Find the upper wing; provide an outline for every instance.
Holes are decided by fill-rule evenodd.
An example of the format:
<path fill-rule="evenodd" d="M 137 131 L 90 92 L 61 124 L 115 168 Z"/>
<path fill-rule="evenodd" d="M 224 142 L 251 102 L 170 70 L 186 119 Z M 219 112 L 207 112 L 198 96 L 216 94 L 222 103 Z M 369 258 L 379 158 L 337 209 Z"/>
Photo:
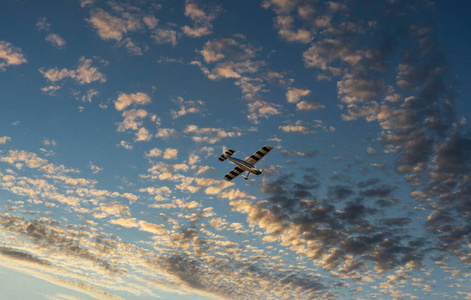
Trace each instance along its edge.
<path fill-rule="evenodd" d="M 266 155 L 269 152 L 273 149 L 271 146 L 266 145 L 257 151 L 252 155 L 246 158 L 245 161 L 246 162 L 251 165 L 253 165 Z"/>
<path fill-rule="evenodd" d="M 225 175 L 224 178 L 225 179 L 228 181 L 230 181 L 245 171 L 238 167 L 235 167 L 235 168 Z"/>

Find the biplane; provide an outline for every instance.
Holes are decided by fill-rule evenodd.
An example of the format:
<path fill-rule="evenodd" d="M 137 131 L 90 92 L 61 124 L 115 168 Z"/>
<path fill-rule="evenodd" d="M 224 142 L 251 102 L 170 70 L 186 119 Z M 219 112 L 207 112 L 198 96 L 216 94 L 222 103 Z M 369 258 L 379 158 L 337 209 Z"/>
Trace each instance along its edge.
<path fill-rule="evenodd" d="M 269 152 L 273 149 L 271 146 L 265 145 L 253 154 L 243 160 L 231 156 L 235 153 L 235 149 L 224 150 L 223 154 L 217 159 L 220 161 L 224 161 L 228 159 L 232 162 L 237 165 L 236 167 L 224 176 L 224 179 L 230 181 L 242 173 L 247 172 L 246 176 L 242 175 L 243 178 L 247 180 L 250 174 L 260 175 L 263 171 L 256 168 L 254 165 Z"/>

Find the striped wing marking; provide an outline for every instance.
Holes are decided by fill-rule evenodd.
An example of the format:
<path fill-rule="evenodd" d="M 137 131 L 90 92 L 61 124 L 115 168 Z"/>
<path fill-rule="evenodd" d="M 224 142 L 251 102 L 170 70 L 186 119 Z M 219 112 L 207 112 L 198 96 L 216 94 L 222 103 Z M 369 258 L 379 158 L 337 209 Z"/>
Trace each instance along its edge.
<path fill-rule="evenodd" d="M 225 175 L 224 178 L 225 179 L 228 181 L 230 181 L 245 171 L 238 167 L 235 167 L 235 168 Z"/>
<path fill-rule="evenodd" d="M 246 158 L 245 161 L 246 162 L 251 165 L 253 165 L 259 161 L 262 158 L 269 152 L 273 149 L 271 146 L 266 145 L 257 151 L 252 155 Z"/>

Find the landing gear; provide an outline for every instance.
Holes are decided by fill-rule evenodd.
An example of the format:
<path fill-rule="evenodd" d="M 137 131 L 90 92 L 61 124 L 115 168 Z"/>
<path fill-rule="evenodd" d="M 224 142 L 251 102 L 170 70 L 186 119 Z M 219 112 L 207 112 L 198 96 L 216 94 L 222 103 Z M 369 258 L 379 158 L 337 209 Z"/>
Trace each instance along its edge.
<path fill-rule="evenodd" d="M 242 177 L 246 180 L 248 180 L 248 177 L 250 173 L 248 171 L 247 176 L 242 175 Z"/>

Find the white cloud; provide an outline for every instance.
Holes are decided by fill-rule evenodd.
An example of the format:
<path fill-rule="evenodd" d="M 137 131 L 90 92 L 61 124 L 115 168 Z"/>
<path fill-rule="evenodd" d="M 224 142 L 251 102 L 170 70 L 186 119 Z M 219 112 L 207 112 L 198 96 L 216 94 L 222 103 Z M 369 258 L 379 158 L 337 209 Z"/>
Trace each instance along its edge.
<path fill-rule="evenodd" d="M 131 55 L 143 55 L 142 48 L 140 47 L 129 38 L 125 38 L 121 43 L 118 44 L 122 45 L 121 44 L 125 46 L 125 47 Z"/>
<path fill-rule="evenodd" d="M 317 101 L 306 101 L 304 100 L 296 104 L 296 109 L 299 111 L 309 111 L 322 109 L 326 106 Z"/>
<path fill-rule="evenodd" d="M 57 144 L 55 140 L 53 139 L 44 138 L 41 143 L 45 146 L 56 146 L 56 144 Z"/>
<path fill-rule="evenodd" d="M 249 113 L 248 118 L 252 123 L 258 124 L 259 122 L 259 118 L 262 117 L 267 119 L 271 116 L 280 114 L 279 110 L 282 106 L 275 104 L 260 100 L 256 101 L 248 104 Z"/>
<path fill-rule="evenodd" d="M 79 0 L 80 4 L 80 5 L 82 8 L 88 5 L 90 5 L 94 3 L 96 1 L 94 0 Z"/>
<path fill-rule="evenodd" d="M 204 104 L 204 102 L 200 100 L 195 101 L 191 100 L 186 101 L 181 97 L 177 97 L 172 100 L 175 104 L 179 106 L 179 110 L 178 111 L 174 110 L 171 110 L 172 117 L 175 119 L 190 113 L 200 113 Z"/>
<path fill-rule="evenodd" d="M 159 225 L 157 224 L 151 223 L 141 220 L 142 221 L 138 221 L 139 227 L 139 228 L 141 231 L 145 231 L 158 235 L 168 235 L 170 231 L 166 230 L 165 230 L 164 226 L 160 224 Z"/>
<path fill-rule="evenodd" d="M 51 24 L 47 22 L 47 18 L 45 17 L 41 17 L 43 18 L 39 18 L 37 23 L 36 24 L 36 25 L 39 30 L 48 31 L 50 30 L 51 26 Z"/>
<path fill-rule="evenodd" d="M 173 135 L 175 134 L 175 130 L 170 128 L 160 128 L 157 133 L 156 136 L 158 138 L 168 138 Z"/>
<path fill-rule="evenodd" d="M 159 20 L 153 16 L 151 15 L 147 16 L 145 16 L 143 17 L 143 21 L 149 29 L 155 29 L 157 27 Z"/>
<path fill-rule="evenodd" d="M 106 76 L 99 72 L 97 68 L 91 66 L 93 60 L 82 57 L 79 60 L 77 70 L 71 70 L 64 68 L 60 70 L 56 68 L 49 69 L 45 71 L 41 68 L 39 71 L 45 78 L 52 82 L 60 81 L 66 78 L 70 78 L 75 80 L 80 84 L 89 84 L 93 82 L 98 81 L 102 83 L 106 81 Z"/>
<path fill-rule="evenodd" d="M 158 149 L 159 148 L 154 148 L 145 153 L 145 156 L 148 157 L 158 157 L 162 155 L 162 150 Z"/>
<path fill-rule="evenodd" d="M 133 148 L 132 144 L 129 144 L 131 143 L 125 141 L 121 141 L 120 144 L 116 145 L 119 146 L 120 146 L 127 150 L 132 150 Z"/>
<path fill-rule="evenodd" d="M 117 219 L 109 220 L 111 221 L 109 222 L 115 225 L 119 225 L 127 228 L 138 227 L 138 225 L 136 221 L 136 218 L 121 218 Z"/>
<path fill-rule="evenodd" d="M 0 71 L 5 71 L 6 67 L 14 65 L 19 65 L 27 62 L 20 48 L 16 47 L 14 47 L 11 43 L 4 41 L 0 41 Z"/>
<path fill-rule="evenodd" d="M 176 159 L 178 154 L 178 150 L 176 149 L 171 148 L 167 148 L 164 153 L 163 158 L 166 159 Z"/>
<path fill-rule="evenodd" d="M 286 133 L 293 133 L 303 135 L 311 134 L 314 132 L 307 127 L 308 126 L 303 125 L 301 121 L 296 121 L 294 125 L 289 125 L 279 126 L 279 129 Z"/>
<path fill-rule="evenodd" d="M 93 174 L 95 174 L 103 170 L 103 168 L 101 168 L 95 165 L 93 165 L 93 164 L 90 160 L 89 164 L 89 168 L 92 170 Z"/>
<path fill-rule="evenodd" d="M 215 39 L 211 41 L 206 42 L 203 48 L 200 52 L 204 59 L 205 63 L 212 63 L 220 61 L 224 59 L 243 61 L 254 57 L 258 49 L 249 44 L 245 44 L 241 42 L 246 38 L 243 36 L 236 36 L 233 38 L 221 38 Z"/>
<path fill-rule="evenodd" d="M 299 29 L 295 30 L 293 25 L 294 21 L 292 17 L 287 15 L 279 15 L 276 19 L 276 25 L 279 30 L 278 32 L 281 37 L 285 40 L 289 42 L 293 42 L 308 43 L 312 40 L 311 32 L 305 29 Z"/>
<path fill-rule="evenodd" d="M 306 96 L 310 94 L 311 92 L 310 90 L 304 89 L 290 88 L 286 93 L 286 97 L 288 102 L 291 103 L 297 103 L 301 98 Z"/>
<path fill-rule="evenodd" d="M 148 116 L 148 112 L 142 109 L 133 109 L 131 110 L 125 111 L 121 114 L 123 115 L 124 119 L 121 123 L 118 123 L 118 131 L 123 132 L 127 130 L 133 130 L 137 131 L 142 125 L 142 119 Z"/>
<path fill-rule="evenodd" d="M 66 41 L 57 34 L 52 33 L 47 36 L 46 36 L 45 40 L 49 42 L 53 46 L 57 48 L 61 49 L 65 48 L 66 44 Z"/>
<path fill-rule="evenodd" d="M 113 16 L 107 12 L 102 9 L 99 8 L 92 10 L 90 18 L 86 20 L 91 23 L 93 27 L 97 30 L 98 35 L 105 40 L 110 40 L 121 41 L 126 33 L 131 31 L 135 31 L 141 28 L 141 23 L 139 17 L 135 15 L 127 13 L 123 14 L 123 18 Z"/>
<path fill-rule="evenodd" d="M 120 93 L 116 101 L 115 102 L 115 106 L 116 110 L 121 111 L 128 107 L 129 106 L 134 104 L 137 105 L 143 105 L 148 104 L 151 102 L 151 98 L 145 93 L 140 92 L 131 94 Z"/>
<path fill-rule="evenodd" d="M 0 144 L 5 144 L 9 141 L 11 141 L 11 137 L 7 136 L 2 136 L 4 137 L 0 137 Z"/>
<path fill-rule="evenodd" d="M 205 142 L 213 144 L 225 138 L 233 137 L 237 136 L 241 136 L 241 132 L 228 132 L 222 129 L 218 128 L 200 128 L 195 125 L 188 125 L 186 129 L 185 128 L 185 133 L 193 135 L 192 139 L 196 142 Z"/>
<path fill-rule="evenodd" d="M 175 30 L 162 28 L 158 28 L 153 31 L 153 32 L 151 36 L 157 44 L 165 44 L 169 43 L 170 45 L 171 43 L 174 48 L 177 44 L 177 34 Z"/>
<path fill-rule="evenodd" d="M 136 132 L 136 136 L 135 141 L 149 141 L 152 137 L 152 136 L 146 128 L 142 127 Z"/>
<path fill-rule="evenodd" d="M 187 0 L 185 7 L 185 16 L 189 17 L 194 23 L 194 27 L 192 28 L 186 25 L 182 27 L 184 34 L 190 37 L 196 38 L 211 34 L 213 26 L 210 22 L 214 20 L 217 16 L 221 9 L 217 6 L 212 8 L 212 12 L 208 14 L 203 10 L 199 8 L 197 4 L 193 1 Z"/>
<path fill-rule="evenodd" d="M 91 102 L 93 97 L 98 95 L 100 93 L 97 90 L 91 89 L 87 91 L 85 95 L 82 96 L 81 101 L 84 102 Z"/>

